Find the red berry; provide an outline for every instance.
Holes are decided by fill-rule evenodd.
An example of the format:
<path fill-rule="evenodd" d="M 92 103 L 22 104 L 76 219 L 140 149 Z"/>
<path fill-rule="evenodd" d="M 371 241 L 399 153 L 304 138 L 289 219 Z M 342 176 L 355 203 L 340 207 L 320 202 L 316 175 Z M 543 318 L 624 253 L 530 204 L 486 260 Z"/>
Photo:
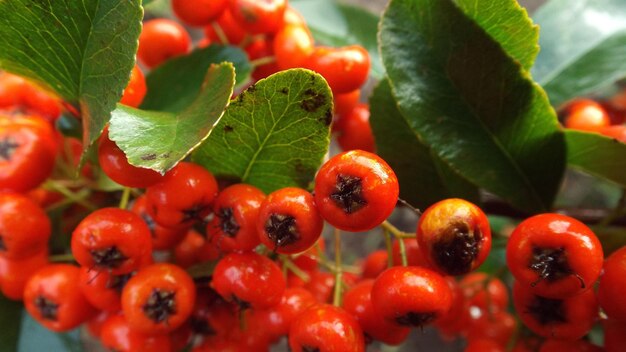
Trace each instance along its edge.
<path fill-rule="evenodd" d="M 604 350 L 602 348 L 584 340 L 577 340 L 571 341 L 565 340 L 551 339 L 547 339 L 541 346 L 539 352 L 561 352 L 565 351 L 570 352 L 603 352 Z"/>
<path fill-rule="evenodd" d="M 45 250 L 47 246 L 51 233 L 51 223 L 46 213 L 35 203 L 28 198 L 20 194 L 14 193 L 0 193 L 0 253 L 8 259 L 16 260 L 30 257 Z"/>
<path fill-rule="evenodd" d="M 228 0 L 172 0 L 172 8 L 176 16 L 186 24 L 192 26 L 203 26 L 208 25 L 224 11 L 228 3 Z"/>
<path fill-rule="evenodd" d="M 358 149 L 370 152 L 375 152 L 375 143 L 374 138 L 369 121 L 370 114 L 369 105 L 365 104 L 357 104 L 350 113 L 339 116 L 337 123 L 341 128 L 337 137 L 337 141 L 340 147 L 345 151 Z"/>
<path fill-rule="evenodd" d="M 302 67 L 314 49 L 314 40 L 309 30 L 305 26 L 299 25 L 287 25 L 280 30 L 275 36 L 273 42 L 273 49 L 276 59 L 278 67 L 282 70 L 293 68 Z"/>
<path fill-rule="evenodd" d="M 361 266 L 362 270 L 362 277 L 364 278 L 375 279 L 380 274 L 388 268 L 388 255 L 387 250 L 377 250 L 370 253 L 365 259 Z"/>
<path fill-rule="evenodd" d="M 191 49 L 191 39 L 185 28 L 176 22 L 165 18 L 158 18 L 144 22 L 142 31 L 139 38 L 139 45 L 137 55 L 138 59 L 148 68 L 152 68 L 173 57 L 185 54 Z"/>
<path fill-rule="evenodd" d="M 114 181 L 126 187 L 143 188 L 150 186 L 157 183 L 163 179 L 163 176 L 153 170 L 145 168 L 134 166 L 129 163 L 125 153 L 109 138 L 108 127 L 103 132 L 98 143 L 98 157 L 99 163 L 103 171 Z"/>
<path fill-rule="evenodd" d="M 213 205 L 214 211 L 214 215 L 213 219 L 207 226 L 207 232 L 220 250 L 227 252 L 231 252 L 237 250 L 248 251 L 252 250 L 261 242 L 257 230 L 257 222 L 259 215 L 259 210 L 262 203 L 265 198 L 265 194 L 260 190 L 253 186 L 245 184 L 236 184 L 223 189 L 218 195 Z"/>
<path fill-rule="evenodd" d="M 384 160 L 374 154 L 359 150 L 354 150 L 336 155 L 324 164 L 319 171 L 315 180 L 315 202 L 322 217 L 332 225 L 342 230 L 357 232 L 369 230 L 381 224 L 394 210 L 398 198 L 399 190 L 398 179 L 393 171 Z"/>
<path fill-rule="evenodd" d="M 445 314 L 450 308 L 452 304 L 452 293 L 448 284 L 444 278 L 431 270 L 419 267 L 392 267 L 383 272 L 375 281 L 371 294 L 372 303 L 375 309 L 379 313 L 381 318 L 392 321 L 401 326 L 412 327 L 427 325 Z"/>
<path fill-rule="evenodd" d="M 618 141 L 622 143 L 626 143 L 626 125 L 614 125 L 610 126 L 607 126 L 600 130 L 600 133 L 608 137 L 613 138 Z"/>
<path fill-rule="evenodd" d="M 463 293 L 468 300 L 470 306 L 475 306 L 487 312 L 493 312 L 499 310 L 507 310 L 509 302 L 509 294 L 506 286 L 501 280 L 496 277 L 491 277 L 485 273 L 481 272 L 475 272 L 467 275 L 461 280 L 459 284 L 463 291 Z"/>
<path fill-rule="evenodd" d="M 131 72 L 130 79 L 123 93 L 120 103 L 128 106 L 136 108 L 140 106 L 145 96 L 147 91 L 147 87 L 144 75 L 138 65 L 135 65 Z"/>
<path fill-rule="evenodd" d="M 35 272 L 49 263 L 48 256 L 48 249 L 44 248 L 43 250 L 28 257 L 19 259 L 9 259 L 4 255 L 0 254 L 0 285 L 3 295 L 10 299 L 22 301 L 26 284 Z"/>
<path fill-rule="evenodd" d="M 370 67 L 370 58 L 368 53 L 363 47 L 356 45 L 340 48 L 320 47 L 316 47 L 303 66 L 319 73 L 325 78 L 334 94 L 344 94 L 355 90 L 361 87 L 367 80 Z"/>
<path fill-rule="evenodd" d="M 187 229 L 173 228 L 167 228 L 156 223 L 149 213 L 148 207 L 150 206 L 146 196 L 142 195 L 136 199 L 131 209 L 132 212 L 140 216 L 144 221 L 150 230 L 151 231 L 152 247 L 155 250 L 164 250 L 171 249 L 182 241 L 187 233 Z"/>
<path fill-rule="evenodd" d="M 242 309 L 249 308 L 268 308 L 279 303 L 285 289 L 286 284 L 280 267 L 268 258 L 253 252 L 246 253 L 231 253 L 222 258 L 216 266 L 213 275 L 212 287 L 226 300 L 236 302 Z"/>
<path fill-rule="evenodd" d="M 508 344 L 516 330 L 516 319 L 510 314 L 502 309 L 494 312 L 482 311 L 480 317 L 473 319 L 469 322 L 469 328 L 467 332 L 467 339 L 470 340 L 482 338 L 487 338 L 495 341 L 504 347 Z"/>
<path fill-rule="evenodd" d="M 593 290 L 587 290 L 577 295 L 565 299 L 545 298 L 532 293 L 529 286 L 515 282 L 513 289 L 513 302 L 518 315 L 523 323 L 536 334 L 548 338 L 552 338 L 574 340 L 582 337 L 590 330 L 598 315 L 598 304 Z"/>
<path fill-rule="evenodd" d="M 609 319 L 602 322 L 604 330 L 604 345 L 606 352 L 621 352 L 626 344 L 626 322 L 616 320 L 612 319 Z"/>
<path fill-rule="evenodd" d="M 103 208 L 95 211 L 81 221 L 72 234 L 71 246 L 73 255 L 79 264 L 91 269 L 108 270 L 114 275 L 127 274 L 139 268 L 151 254 L 151 238 L 149 229 L 140 217 L 132 212 L 116 208 Z"/>
<path fill-rule="evenodd" d="M 626 286 L 626 247 L 622 247 L 608 257 L 604 263 L 604 270 L 600 280 L 598 291 L 598 297 L 600 305 L 606 314 L 611 318 L 626 322 L 626 305 L 624 301 L 623 291 Z"/>
<path fill-rule="evenodd" d="M 293 321 L 305 310 L 311 306 L 317 304 L 317 301 L 310 292 L 302 288 L 286 288 L 280 302 L 272 307 L 264 310 L 254 310 L 252 312 L 269 335 L 274 339 L 287 335 Z"/>
<path fill-rule="evenodd" d="M 136 275 L 131 278 L 123 289 L 122 294 L 122 310 L 132 330 L 149 334 L 171 332 L 183 324 L 191 314 L 195 299 L 196 291 L 193 279 L 183 269 L 173 264 L 159 263 L 144 268 L 138 271 Z"/>
<path fill-rule="evenodd" d="M 189 228 L 197 221 L 203 220 L 211 211 L 211 204 L 217 195 L 218 189 L 217 182 L 212 174 L 201 166 L 187 162 L 181 162 L 167 173 L 161 182 L 147 188 L 146 193 L 149 205 L 147 208 L 150 215 L 158 224 L 167 227 Z"/>
<path fill-rule="evenodd" d="M 99 271 L 84 267 L 80 268 L 79 286 L 84 296 L 90 304 L 99 309 L 114 312 L 121 310 L 121 293 L 123 288 L 132 275 L 130 274 L 116 275 L 112 275 L 107 271 Z"/>
<path fill-rule="evenodd" d="M 396 324 L 380 318 L 372 304 L 371 295 L 370 295 L 375 281 L 371 279 L 362 281 L 347 291 L 344 296 L 343 307 L 346 311 L 354 316 L 357 320 L 363 331 L 369 338 L 380 341 L 389 345 L 398 345 L 405 341 L 409 333 L 410 329 L 405 327 L 400 327 Z"/>
<path fill-rule="evenodd" d="M 290 254 L 304 251 L 311 247 L 320 237 L 323 227 L 323 222 L 315 205 L 313 196 L 305 190 L 293 187 L 288 187 L 272 192 L 265 200 L 261 206 L 257 223 L 257 229 L 262 243 L 271 249 L 279 253 L 286 253 Z"/>
<path fill-rule="evenodd" d="M 448 275 L 462 275 L 476 269 L 486 259 L 491 247 L 491 232 L 487 218 L 480 208 L 473 204 L 464 200 L 455 198 L 444 200 L 434 204 L 425 210 L 420 218 L 417 227 L 417 242 L 424 256 L 434 268 Z"/>
<path fill-rule="evenodd" d="M 240 45 L 247 35 L 245 31 L 233 18 L 230 10 L 226 8 L 214 24 L 209 25 L 205 27 L 205 36 L 213 43 L 217 43 L 235 45 Z M 223 34 L 225 38 L 221 37 L 216 30 L 217 27 Z M 223 42 L 222 38 L 228 41 L 227 42 Z"/>
<path fill-rule="evenodd" d="M 465 348 L 464 352 L 505 352 L 506 348 L 502 345 L 496 341 L 488 338 L 482 338 L 478 339 L 469 340 L 467 345 Z"/>
<path fill-rule="evenodd" d="M 103 324 L 101 330 L 101 341 L 103 346 L 109 350 L 123 352 L 135 352 L 139 351 L 152 352 L 167 352 L 171 351 L 171 338 L 167 335 L 152 335 L 144 334 L 133 329 L 123 315 L 111 315 Z"/>
<path fill-rule="evenodd" d="M 513 232 L 507 244 L 507 264 L 515 279 L 534 293 L 551 298 L 563 298 L 578 294 L 587 289 L 597 280 L 602 269 L 603 255 L 601 244 L 593 232 L 585 225 L 579 221 L 568 216 L 557 214 L 540 214 L 527 219 L 520 223 Z"/>
<path fill-rule="evenodd" d="M 327 305 L 318 305 L 310 308 L 299 315 L 292 324 L 289 333 L 289 346 L 292 352 L 298 352 L 316 351 L 325 352 L 338 351 L 347 352 L 358 352 L 365 351 L 365 345 L 363 333 L 356 319 L 346 311 L 338 307 Z"/>
<path fill-rule="evenodd" d="M 280 29 L 283 24 L 283 18 L 287 5 L 287 0 L 229 0 L 229 9 L 236 22 L 248 32 L 252 34 L 267 34 L 274 33 Z"/>
<path fill-rule="evenodd" d="M 573 102 L 567 108 L 567 114 L 564 123 L 565 127 L 584 131 L 597 132 L 610 124 L 610 119 L 606 110 L 598 103 L 592 100 L 586 99 L 581 99 Z"/>
<path fill-rule="evenodd" d="M 95 315 L 96 311 L 87 301 L 79 288 L 79 268 L 71 265 L 61 264 L 52 264 L 42 268 L 33 275 L 27 282 L 24 293 L 24 301 L 25 307 L 32 317 L 48 329 L 58 332 L 68 331 L 80 325 Z"/>

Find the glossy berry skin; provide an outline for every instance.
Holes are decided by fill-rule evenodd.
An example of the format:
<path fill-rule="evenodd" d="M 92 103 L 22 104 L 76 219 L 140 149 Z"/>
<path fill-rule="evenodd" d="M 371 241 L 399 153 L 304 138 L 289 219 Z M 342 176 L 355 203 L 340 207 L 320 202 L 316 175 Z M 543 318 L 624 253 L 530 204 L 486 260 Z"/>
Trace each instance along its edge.
<path fill-rule="evenodd" d="M 8 298 L 13 300 L 20 301 L 23 299 L 24 290 L 27 282 L 34 273 L 49 263 L 48 256 L 48 249 L 44 248 L 43 250 L 28 257 L 20 259 L 9 259 L 4 255 L 0 254 L 0 287 L 3 295 Z"/>
<path fill-rule="evenodd" d="M 477 268 L 487 257 L 491 248 L 491 230 L 486 216 L 478 206 L 461 199 L 453 198 L 440 201 L 427 208 L 420 218 L 417 227 L 417 241 L 422 253 L 433 268 L 448 275 L 460 275 L 465 274 Z"/>
<path fill-rule="evenodd" d="M 144 75 L 138 65 L 135 65 L 131 72 L 130 79 L 123 93 L 120 103 L 131 107 L 138 108 L 141 104 L 147 92 L 147 87 Z"/>
<path fill-rule="evenodd" d="M 388 255 L 387 250 L 377 250 L 372 252 L 366 257 L 361 266 L 362 277 L 366 279 L 375 279 L 377 276 L 388 268 Z"/>
<path fill-rule="evenodd" d="M 626 286 L 626 247 L 622 247 L 608 257 L 604 263 L 604 270 L 599 282 L 598 295 L 599 302 L 605 313 L 611 318 L 626 322 L 626 305 L 624 302 L 623 291 Z"/>
<path fill-rule="evenodd" d="M 369 121 L 370 114 L 369 105 L 365 104 L 358 104 L 348 114 L 339 116 L 338 125 L 342 127 L 337 137 L 337 141 L 340 147 L 345 151 L 358 149 L 373 153 L 375 150 L 375 143 L 373 133 Z"/>
<path fill-rule="evenodd" d="M 147 335 L 133 330 L 123 315 L 118 314 L 109 316 L 104 322 L 101 329 L 100 338 L 103 346 L 109 350 L 123 352 L 168 352 L 172 351 L 171 346 L 171 338 L 167 335 Z"/>
<path fill-rule="evenodd" d="M 172 0 L 172 8 L 175 15 L 187 25 L 198 27 L 208 25 L 222 13 L 228 4 L 228 0 Z"/>
<path fill-rule="evenodd" d="M 235 21 L 248 32 L 252 34 L 265 34 L 274 33 L 280 29 L 283 23 L 283 16 L 287 7 L 287 0 L 229 0 L 229 9 Z"/>
<path fill-rule="evenodd" d="M 17 193 L 0 193 L 0 253 L 9 259 L 24 259 L 32 256 L 46 249 L 51 233 L 51 223 L 46 213 L 35 203 L 25 196 Z"/>
<path fill-rule="evenodd" d="M 162 181 L 146 189 L 146 194 L 149 204 L 148 210 L 153 219 L 159 224 L 166 227 L 178 227 L 189 228 L 194 222 L 204 219 L 211 211 L 211 205 L 218 193 L 218 187 L 217 182 L 212 174 L 201 166 L 187 162 L 181 162 L 167 173 Z"/>
<path fill-rule="evenodd" d="M 400 327 L 396 324 L 380 318 L 372 304 L 371 293 L 374 283 L 374 279 L 368 279 L 360 282 L 351 288 L 344 294 L 343 307 L 346 311 L 355 317 L 366 335 L 372 339 L 380 341 L 388 345 L 398 345 L 405 341 L 410 331 L 408 327 Z"/>
<path fill-rule="evenodd" d="M 514 316 L 510 314 L 505 310 L 495 310 L 491 312 L 487 311 L 482 311 L 480 317 L 470 320 L 467 332 L 467 339 L 469 340 L 481 338 L 488 338 L 498 342 L 503 346 L 507 345 L 513 336 L 516 330 L 516 321 Z"/>
<path fill-rule="evenodd" d="M 318 212 L 312 195 L 304 189 L 292 187 L 288 187 L 272 192 L 261 205 L 257 222 L 257 230 L 262 243 L 272 250 L 281 253 L 291 254 L 305 251 L 317 241 L 321 234 L 323 227 L 323 221 Z"/>
<path fill-rule="evenodd" d="M 407 264 L 410 266 L 419 266 L 427 268 L 431 266 L 420 249 L 417 241 L 410 239 L 401 239 L 393 241 L 392 247 L 392 260 L 394 266 L 398 266 L 402 265 L 402 258 L 400 248 L 400 241 L 404 242 L 406 255 L 407 259 Z"/>
<path fill-rule="evenodd" d="M 24 293 L 24 301 L 25 307 L 32 317 L 48 329 L 58 332 L 68 331 L 80 325 L 96 314 L 96 310 L 86 301 L 78 287 L 79 273 L 79 268 L 71 265 L 63 264 L 53 264 L 44 267 L 37 271 L 27 282 Z"/>
<path fill-rule="evenodd" d="M 347 93 L 333 95 L 334 105 L 334 113 L 339 116 L 348 114 L 359 104 L 361 93 L 361 89 L 357 89 Z M 341 125 L 340 126 L 341 119 L 337 119 L 334 123 L 332 127 L 333 131 L 337 131 L 341 132 L 343 129 Z"/>
<path fill-rule="evenodd" d="M 585 335 L 591 328 L 598 316 L 598 303 L 593 290 L 587 290 L 570 298 L 560 299 L 545 298 L 532 293 L 526 285 L 515 282 L 513 289 L 513 301 L 515 309 L 522 322 L 531 330 L 538 335 L 549 338 L 573 340 L 578 339 Z"/>
<path fill-rule="evenodd" d="M 48 122 L 36 117 L 6 118 L 0 115 L 0 190 L 7 191 L 24 192 L 35 188 L 51 175 L 54 166 L 57 148 L 58 148 L 54 132 Z"/>
<path fill-rule="evenodd" d="M 344 94 L 355 90 L 361 87 L 367 80 L 370 67 L 370 58 L 368 53 L 362 46 L 355 45 L 340 48 L 320 47 L 316 47 L 305 63 L 304 67 L 319 73 L 325 78 L 334 94 Z"/>
<path fill-rule="evenodd" d="M 253 186 L 245 184 L 235 184 L 224 189 L 220 192 L 215 200 L 213 207 L 214 211 L 214 216 L 207 226 L 207 232 L 220 250 L 227 252 L 231 252 L 237 250 L 248 251 L 252 250 L 261 242 L 257 230 L 257 223 L 260 207 L 266 195 L 260 190 Z"/>
<path fill-rule="evenodd" d="M 146 267 L 138 271 L 136 275 L 131 278 L 122 290 L 122 310 L 131 328 L 136 331 L 150 334 L 171 332 L 182 325 L 190 317 L 196 297 L 196 289 L 192 278 L 182 269 L 176 265 L 164 263 L 158 263 Z"/>
<path fill-rule="evenodd" d="M 176 22 L 165 18 L 158 18 L 144 22 L 142 31 L 139 38 L 139 44 L 137 56 L 142 63 L 149 68 L 153 68 L 159 65 L 163 62 L 173 57 L 185 54 L 191 49 L 191 39 L 185 28 Z"/>
<path fill-rule="evenodd" d="M 611 125 L 613 126 L 608 126 L 600 130 L 600 133 L 610 138 L 612 138 L 622 143 L 626 143 L 626 125 Z"/>
<path fill-rule="evenodd" d="M 322 217 L 332 225 L 339 229 L 354 232 L 367 231 L 381 224 L 393 211 L 398 200 L 399 188 L 398 180 L 394 172 L 385 161 L 376 155 L 362 150 L 353 150 L 336 155 L 325 163 L 320 169 L 315 180 L 315 202 Z"/>
<path fill-rule="evenodd" d="M 139 188 L 145 188 L 155 184 L 162 180 L 163 176 L 153 170 L 134 166 L 130 164 L 124 152 L 119 148 L 115 142 L 109 139 L 108 128 L 103 131 L 98 143 L 98 156 L 99 164 L 104 172 L 114 181 L 126 187 Z"/>
<path fill-rule="evenodd" d="M 85 267 L 80 267 L 79 287 L 87 301 L 93 306 L 101 310 L 115 313 L 121 309 L 121 291 L 131 276 L 131 274 L 116 275 L 112 275 L 107 271 L 98 271 Z"/>
<path fill-rule="evenodd" d="M 187 229 L 169 228 L 160 225 L 155 222 L 149 214 L 148 208 L 149 204 L 146 195 L 139 196 L 141 197 L 136 198 L 131 209 L 132 212 L 140 216 L 144 221 L 150 230 L 152 241 L 152 248 L 155 250 L 165 250 L 173 248 L 183 240 L 187 232 Z"/>
<path fill-rule="evenodd" d="M 231 253 L 222 258 L 216 265 L 213 275 L 212 287 L 224 300 L 235 302 L 243 309 L 250 307 L 257 309 L 268 308 L 280 302 L 286 285 L 281 269 L 278 265 L 266 257 L 253 252 Z"/>
<path fill-rule="evenodd" d="M 565 351 L 572 352 L 602 352 L 605 350 L 598 346 L 584 340 L 577 340 L 571 341 L 565 340 L 551 339 L 547 339 L 541 346 L 539 352 L 561 352 Z"/>
<path fill-rule="evenodd" d="M 540 214 L 527 219 L 518 225 L 508 241 L 506 254 L 508 267 L 515 278 L 521 285 L 527 286 L 529 290 L 539 295 L 550 298 L 560 298 L 573 296 L 591 287 L 598 277 L 602 269 L 603 255 L 601 244 L 593 232 L 585 225 L 577 220 L 570 217 L 558 214 Z"/>
<path fill-rule="evenodd" d="M 506 348 L 495 340 L 487 338 L 481 338 L 477 339 L 469 340 L 466 347 L 465 346 L 464 352 L 505 352 Z"/>
<path fill-rule="evenodd" d="M 610 124 L 610 118 L 606 110 L 598 103 L 592 100 L 586 99 L 580 99 L 570 104 L 567 109 L 567 113 L 564 120 L 565 127 L 573 129 L 591 132 L 598 132 L 602 129 Z"/>
<path fill-rule="evenodd" d="M 356 319 L 343 309 L 328 304 L 312 306 L 302 313 L 295 319 L 290 328 L 289 335 L 289 346 L 292 352 L 298 352 L 317 351 L 322 352 L 360 352 L 365 351 L 365 343 L 363 333 Z"/>
<path fill-rule="evenodd" d="M 452 305 L 452 293 L 448 284 L 444 278 L 435 272 L 421 267 L 392 267 L 383 272 L 375 281 L 371 293 L 371 298 L 374 308 L 381 317 L 404 327 L 415 327 L 429 324 L 446 313 Z"/>
<path fill-rule="evenodd" d="M 264 310 L 255 310 L 251 311 L 265 331 L 273 339 L 277 339 L 288 334 L 292 322 L 304 311 L 318 302 L 310 292 L 302 288 L 295 287 L 293 288 L 286 288 L 281 299 L 280 303 Z"/>
<path fill-rule="evenodd" d="M 279 69 L 283 70 L 293 68 L 302 67 L 305 62 L 314 49 L 314 40 L 309 30 L 305 26 L 297 25 L 285 25 L 275 36 L 273 42 L 273 49 Z"/>
<path fill-rule="evenodd" d="M 73 232 L 71 242 L 72 253 L 79 264 L 88 268 L 103 270 L 109 270 L 112 275 L 120 275 L 129 273 L 139 268 L 151 254 L 151 235 L 147 226 L 139 216 L 129 211 L 116 208 L 103 208 L 93 212 L 80 222 Z"/>

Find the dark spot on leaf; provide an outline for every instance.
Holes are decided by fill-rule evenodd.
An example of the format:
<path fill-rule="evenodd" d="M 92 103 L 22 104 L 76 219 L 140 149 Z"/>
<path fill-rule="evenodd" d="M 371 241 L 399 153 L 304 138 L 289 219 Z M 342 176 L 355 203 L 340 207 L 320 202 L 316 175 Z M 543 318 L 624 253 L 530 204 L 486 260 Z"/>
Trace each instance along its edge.
<path fill-rule="evenodd" d="M 333 120 L 333 116 L 332 111 L 331 109 L 328 109 L 322 118 L 319 119 L 319 121 L 323 123 L 327 126 L 330 126 Z"/>
<path fill-rule="evenodd" d="M 163 153 L 161 156 L 162 159 L 168 159 L 170 157 L 170 153 L 169 152 L 167 153 Z"/>
<path fill-rule="evenodd" d="M 227 132 L 231 132 L 235 129 L 233 127 L 229 125 L 225 125 L 224 128 L 224 132 L 229 133 Z"/>
<path fill-rule="evenodd" d="M 151 154 L 142 155 L 140 158 L 145 161 L 155 160 L 157 157 L 157 155 L 153 153 Z"/>
<path fill-rule="evenodd" d="M 304 93 L 306 97 L 301 103 L 300 105 L 302 109 L 308 112 L 314 112 L 318 110 L 322 106 L 326 103 L 326 98 L 324 95 L 317 93 L 311 89 L 307 89 Z"/>
<path fill-rule="evenodd" d="M 251 85 L 250 87 L 248 87 L 246 91 L 251 93 L 255 91 L 256 89 L 256 85 L 255 84 Z"/>
<path fill-rule="evenodd" d="M 286 95 L 287 94 L 289 93 L 289 89 L 286 87 L 285 87 L 281 89 L 280 92 Z"/>

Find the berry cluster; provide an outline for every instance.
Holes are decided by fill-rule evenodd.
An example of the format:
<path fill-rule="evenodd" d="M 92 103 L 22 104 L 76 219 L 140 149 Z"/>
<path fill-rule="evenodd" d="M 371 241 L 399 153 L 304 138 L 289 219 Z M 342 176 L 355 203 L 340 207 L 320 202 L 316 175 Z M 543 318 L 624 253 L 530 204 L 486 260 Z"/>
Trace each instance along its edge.
<path fill-rule="evenodd" d="M 577 99 L 568 104 L 563 110 L 563 122 L 565 127 L 582 131 L 592 132 L 596 132 L 615 139 L 622 142 L 626 143 L 626 125 L 623 124 L 626 122 L 626 97 L 618 94 L 612 100 L 604 102 L 599 102 L 589 99 Z"/>
<path fill-rule="evenodd" d="M 606 352 L 619 351 L 626 345 L 626 305 L 621 295 L 626 283 L 626 247 L 618 250 L 605 259 L 602 246 L 592 230 L 574 218 L 552 212 L 524 219 L 506 239 L 506 267 L 493 274 L 476 271 L 485 261 L 494 245 L 488 218 L 478 206 L 458 198 L 445 199 L 419 212 L 415 232 L 403 232 L 387 221 L 399 204 L 399 181 L 391 167 L 374 152 L 374 142 L 369 123 L 369 106 L 358 102 L 370 68 L 369 55 L 360 45 L 337 48 L 317 46 L 303 18 L 283 0 L 172 0 L 173 13 L 187 26 L 204 28 L 205 37 L 195 45 L 200 48 L 215 43 L 241 46 L 253 64 L 255 81 L 286 68 L 305 67 L 322 74 L 334 93 L 337 142 L 346 151 L 330 158 L 318 171 L 312 191 L 291 186 L 267 194 L 250 184 L 229 184 L 199 165 L 183 160 L 164 175 L 132 165 L 104 128 L 97 144 L 97 153 L 82 166 L 82 142 L 59 133 L 55 124 L 64 109 L 79 115 L 55 97 L 17 76 L 0 72 L 0 289 L 7 298 L 23 301 L 26 310 L 45 327 L 61 333 L 85 324 L 92 335 L 111 351 L 264 351 L 285 337 L 292 351 L 362 351 L 375 340 L 392 346 L 404 343 L 412 329 L 433 324 L 445 338 L 464 337 L 467 351 L 558 351 L 601 351 L 584 337 L 601 321 Z M 186 27 L 170 19 L 146 20 L 136 54 L 143 68 L 153 69 L 174 56 L 187 54 L 194 45 Z M 617 109 L 610 119 L 608 106 L 581 99 L 565 109 L 565 127 L 597 131 L 626 142 L 626 131 Z M 385 235 L 386 248 L 373 251 L 352 266 L 343 264 L 340 231 L 367 232 L 378 229 Z M 146 81 L 139 66 L 135 66 L 119 103 L 138 108 L 147 92 Z M 328 258 L 323 230 L 326 223 L 334 228 L 334 261 Z M 107 191 L 111 179 L 123 192 Z M 519 326 L 508 301 L 525 327 Z"/>

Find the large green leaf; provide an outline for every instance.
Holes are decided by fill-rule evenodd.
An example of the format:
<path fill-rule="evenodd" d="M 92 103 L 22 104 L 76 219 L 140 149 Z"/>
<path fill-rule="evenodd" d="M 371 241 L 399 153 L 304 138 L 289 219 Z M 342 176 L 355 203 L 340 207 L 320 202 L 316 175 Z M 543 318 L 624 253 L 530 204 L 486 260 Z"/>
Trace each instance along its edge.
<path fill-rule="evenodd" d="M 81 352 L 87 350 L 93 350 L 94 346 L 94 342 L 90 341 L 92 346 L 84 346 L 85 342 L 81 340 L 80 329 L 75 329 L 69 332 L 59 333 L 54 332 L 44 327 L 33 318 L 24 310 L 23 314 L 18 348 L 16 350 L 0 349 L 3 351 L 13 351 L 24 352 L 39 351 L 72 352 Z"/>
<path fill-rule="evenodd" d="M 539 9 L 534 16 L 534 21 L 541 26 L 540 39 L 541 50 L 532 71 L 533 76 L 546 90 L 553 105 L 558 106 L 570 99 L 593 92 L 598 89 L 606 87 L 618 79 L 626 76 L 626 0 L 551 0 Z"/>
<path fill-rule="evenodd" d="M 530 212 L 546 211 L 550 207 L 559 185 L 565 165 L 565 148 L 564 137 L 558 126 L 556 115 L 541 87 L 534 83 L 520 64 L 507 55 L 500 46 L 450 0 L 392 0 L 383 17 L 380 32 L 382 57 L 397 101 L 410 126 L 419 137 L 443 161 L 470 181 L 508 201 L 517 208 Z"/>
<path fill-rule="evenodd" d="M 585 172 L 615 182 L 626 188 L 626 144 L 620 142 L 614 139 L 595 133 L 590 133 L 574 130 L 566 130 L 566 137 L 568 152 L 568 163 L 573 166 L 580 169 Z"/>
<path fill-rule="evenodd" d="M 384 72 L 377 46 L 377 26 L 379 20 L 377 16 L 361 8 L 338 3 L 334 0 L 293 0 L 289 3 L 304 16 L 308 26 L 317 42 L 326 45 L 337 47 L 358 44 L 368 50 L 371 60 L 371 74 L 377 78 L 384 77 Z"/>
<path fill-rule="evenodd" d="M 251 70 L 246 54 L 238 47 L 213 45 L 206 48 L 196 50 L 190 54 L 169 60 L 152 71 L 146 78 L 148 91 L 141 108 L 147 110 L 174 112 L 179 112 L 185 109 L 195 100 L 202 85 L 204 76 L 211 64 L 220 63 L 226 61 L 232 62 L 236 68 L 237 78 L 237 83 L 242 83 L 247 80 Z"/>
<path fill-rule="evenodd" d="M 531 68 L 539 50 L 538 42 L 539 32 L 538 26 L 533 24 L 526 11 L 516 0 L 455 0 L 456 4 L 464 11 L 467 16 L 471 18 L 485 30 L 492 38 L 496 40 L 511 57 L 516 60 L 527 70 Z"/>
<path fill-rule="evenodd" d="M 398 177 L 401 185 L 400 197 L 416 207 L 425 208 L 442 199 L 456 197 L 467 199 L 475 202 L 479 199 L 477 189 L 451 170 L 434 155 L 428 147 L 423 144 L 411 129 L 398 107 L 387 80 L 383 80 L 378 85 L 370 98 L 370 123 L 375 136 L 377 152 L 392 168 Z"/>
<path fill-rule="evenodd" d="M 131 70 L 134 64 L 143 13 L 140 0 L 111 0 L 89 1 L 57 0 L 2 0 L 0 6 L 0 68 L 35 80 L 59 94 L 63 99 L 80 109 L 83 122 L 85 149 L 98 137 L 120 98 L 129 79 Z"/>
<path fill-rule="evenodd" d="M 184 110 L 180 113 L 159 112 L 140 110 L 120 105 L 112 113 L 109 129 L 109 136 L 126 154 L 129 162 L 134 165 L 152 169 L 164 173 L 185 157 L 209 135 L 229 103 L 235 82 L 235 75 L 234 68 L 231 63 L 223 63 L 218 65 L 211 65 L 206 75 L 202 89 L 193 102 Z"/>
<path fill-rule="evenodd" d="M 319 74 L 303 69 L 294 69 L 275 74 L 258 82 L 239 95 L 231 104 L 211 135 L 193 154 L 193 160 L 207 168 L 219 177 L 239 182 L 245 182 L 256 186 L 268 193 L 282 187 L 293 186 L 308 188 L 329 147 L 329 128 L 332 118 L 332 95 L 326 82 Z"/>
<path fill-rule="evenodd" d="M 5 351 L 16 351 L 17 349 L 18 342 L 21 325 L 22 311 L 22 304 L 18 302 L 12 301 L 0 294 L 0 324 L 3 328 L 0 334 L 0 350 Z"/>

